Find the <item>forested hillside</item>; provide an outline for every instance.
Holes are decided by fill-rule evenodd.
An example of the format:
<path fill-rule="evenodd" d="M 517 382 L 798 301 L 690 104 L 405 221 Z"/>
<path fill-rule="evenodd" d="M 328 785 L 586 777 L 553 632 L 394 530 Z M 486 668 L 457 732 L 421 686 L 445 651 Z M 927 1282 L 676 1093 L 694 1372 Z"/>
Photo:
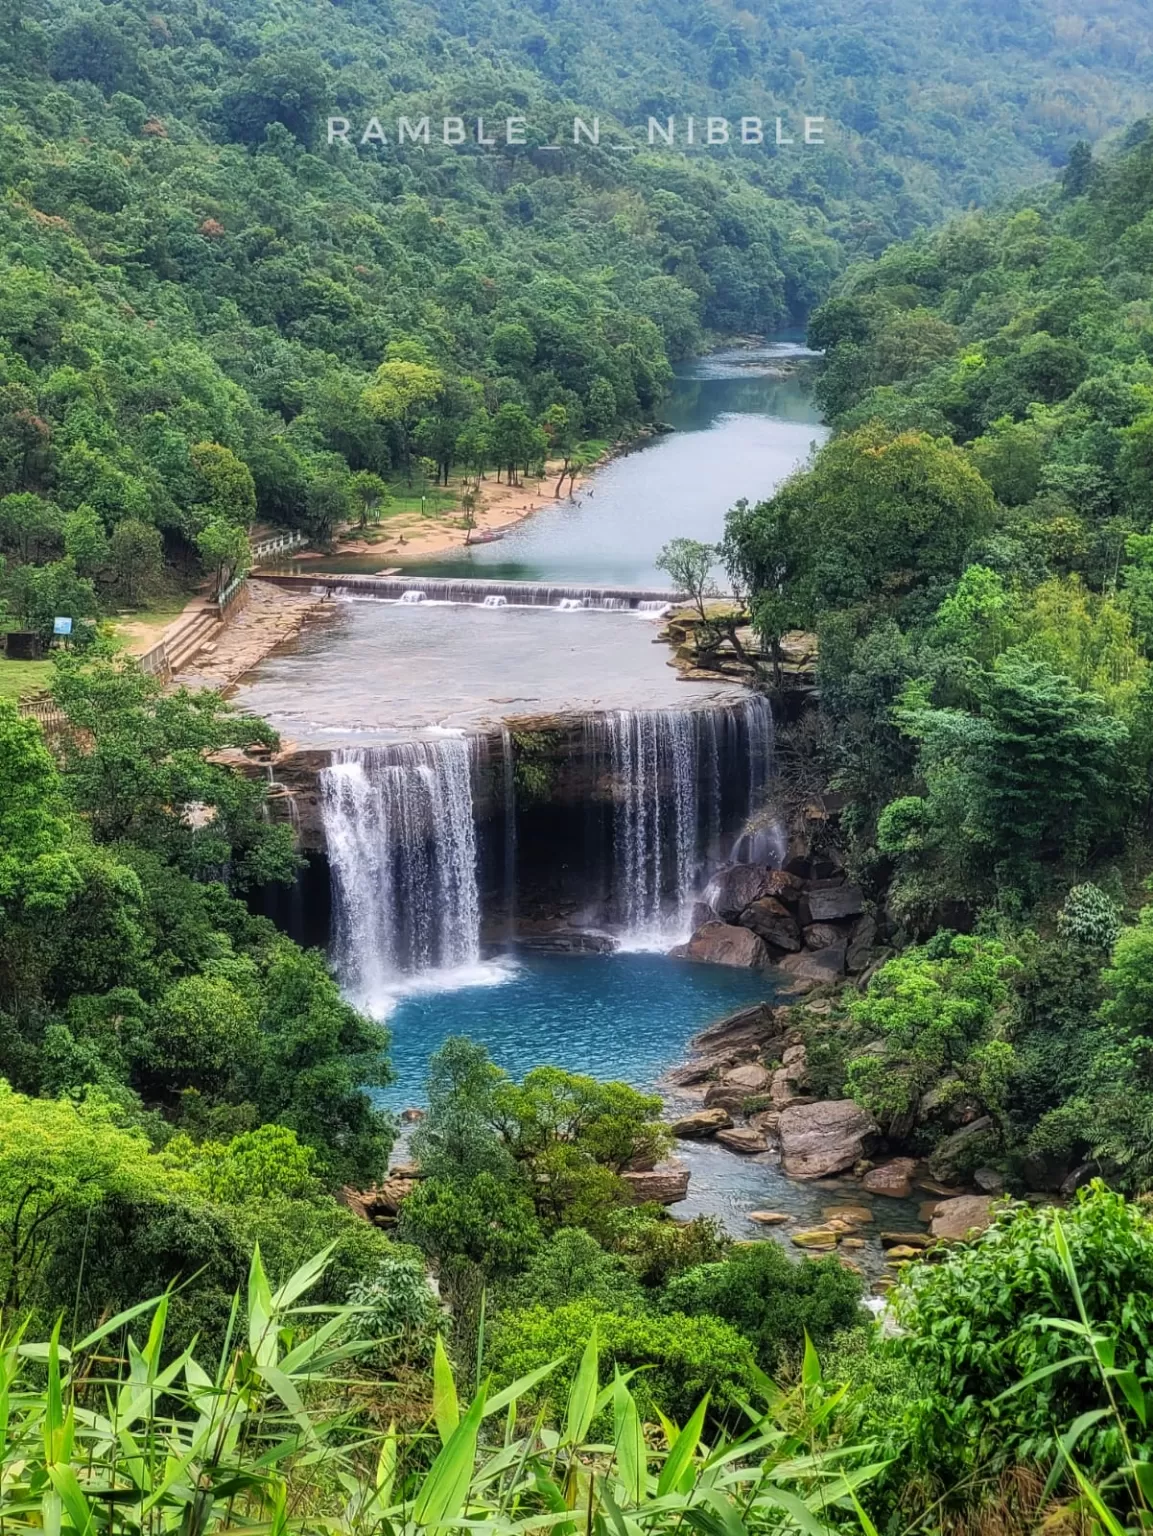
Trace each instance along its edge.
<path fill-rule="evenodd" d="M 946 1135 L 949 1121 L 920 1113 L 925 1094 L 966 1095 L 988 1119 L 959 1162 L 962 1173 L 984 1157 L 1020 1177 L 1023 1169 L 1102 1167 L 1134 1191 L 1148 1187 L 1153 1094 L 1145 1048 L 1152 908 L 1142 905 L 1151 866 L 1153 721 L 1153 134 L 1139 123 L 1116 159 L 1076 154 L 1060 180 L 996 213 L 970 215 L 854 269 L 811 320 L 810 337 L 828 351 L 820 387 L 839 432 L 808 468 L 765 503 L 736 509 L 730 525 L 732 563 L 754 587 L 759 623 L 772 641 L 796 624 L 820 633 L 821 707 L 805 721 L 807 747 L 832 786 L 846 794 L 850 856 L 896 946 L 928 941 L 893 960 L 843 1018 L 827 1077 L 924 1149 Z M 878 1033 L 889 1040 L 883 1053 L 857 1054 Z"/>
<path fill-rule="evenodd" d="M 343 519 L 382 504 L 380 478 L 411 477 L 413 466 L 523 462 L 621 432 L 656 411 L 670 362 L 699 346 L 703 334 L 763 331 L 806 314 L 851 254 L 871 250 L 1064 158 L 1076 139 L 1097 137 L 1147 105 L 1152 71 L 1139 6 L 959 6 L 946 23 L 922 0 L 871 8 L 867 28 L 845 4 L 735 8 L 673 4 L 494 6 L 113 4 L 76 9 L 55 1 L 8 7 L 0 50 L 3 285 L 0 291 L 0 494 L 24 494 L 0 514 L 0 540 L 8 559 L 61 566 L 10 597 L 20 623 L 36 625 L 45 612 L 92 612 L 126 563 L 154 564 L 158 528 L 169 560 L 225 565 L 254 516 L 327 538 Z M 796 136 L 803 112 L 826 117 L 826 145 L 678 153 L 619 147 L 646 114 L 783 114 Z M 326 146 L 328 113 L 393 121 L 399 113 L 525 115 L 524 148 Z M 566 143 L 574 110 L 605 115 L 601 147 Z"/>

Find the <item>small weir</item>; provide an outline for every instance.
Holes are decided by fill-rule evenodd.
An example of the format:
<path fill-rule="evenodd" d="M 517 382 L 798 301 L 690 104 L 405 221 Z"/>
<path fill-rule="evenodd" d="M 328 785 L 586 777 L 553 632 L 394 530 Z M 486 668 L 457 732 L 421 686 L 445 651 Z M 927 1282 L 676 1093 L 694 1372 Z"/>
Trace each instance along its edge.
<path fill-rule="evenodd" d="M 261 571 L 261 579 L 278 585 L 330 590 L 335 595 L 353 595 L 411 604 L 425 601 L 478 605 L 486 607 L 522 606 L 567 609 L 634 610 L 657 614 L 685 597 L 676 591 L 639 588 L 557 585 L 518 581 L 500 581 L 476 579 L 316 573 L 292 574 Z"/>

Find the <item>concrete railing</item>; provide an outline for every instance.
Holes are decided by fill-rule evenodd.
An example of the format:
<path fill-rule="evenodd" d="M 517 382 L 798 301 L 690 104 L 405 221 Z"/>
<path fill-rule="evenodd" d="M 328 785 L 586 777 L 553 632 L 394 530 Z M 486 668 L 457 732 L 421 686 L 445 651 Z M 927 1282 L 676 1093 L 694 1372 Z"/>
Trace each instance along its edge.
<path fill-rule="evenodd" d="M 307 543 L 307 536 L 297 530 L 258 541 L 250 547 L 254 566 Z"/>

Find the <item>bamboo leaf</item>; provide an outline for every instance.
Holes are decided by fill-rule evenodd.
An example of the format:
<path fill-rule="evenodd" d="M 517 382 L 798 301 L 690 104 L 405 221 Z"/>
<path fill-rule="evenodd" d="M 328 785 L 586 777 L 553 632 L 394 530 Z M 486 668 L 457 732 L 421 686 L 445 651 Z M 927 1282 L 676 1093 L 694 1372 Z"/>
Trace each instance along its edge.
<path fill-rule="evenodd" d="M 452 1370 L 442 1339 L 438 1333 L 435 1346 L 433 1366 L 433 1415 L 442 1445 L 446 1445 L 460 1423 L 459 1402 Z"/>
<path fill-rule="evenodd" d="M 597 1397 L 599 1362 L 599 1347 L 597 1327 L 594 1323 L 570 1388 L 563 1439 L 563 1443 L 576 1446 L 582 1443 L 587 1435 L 595 1413 Z"/>
<path fill-rule="evenodd" d="M 657 1482 L 657 1496 L 660 1497 L 669 1492 L 682 1491 L 682 1478 L 686 1472 L 691 1472 L 692 1462 L 697 1450 L 703 1429 L 708 1400 L 707 1392 L 671 1447 Z"/>
<path fill-rule="evenodd" d="M 613 1405 L 614 1409 L 614 1440 L 619 1480 L 628 1499 L 636 1505 L 644 1499 L 647 1464 L 647 1452 L 640 1418 L 635 1401 L 624 1382 L 618 1375 L 614 1383 Z"/>
<path fill-rule="evenodd" d="M 485 1393 L 483 1387 L 473 1400 L 468 1410 L 438 1454 L 422 1485 L 413 1513 L 416 1525 L 433 1526 L 451 1523 L 464 1507 L 473 1471 L 479 1429 L 485 1407 Z"/>

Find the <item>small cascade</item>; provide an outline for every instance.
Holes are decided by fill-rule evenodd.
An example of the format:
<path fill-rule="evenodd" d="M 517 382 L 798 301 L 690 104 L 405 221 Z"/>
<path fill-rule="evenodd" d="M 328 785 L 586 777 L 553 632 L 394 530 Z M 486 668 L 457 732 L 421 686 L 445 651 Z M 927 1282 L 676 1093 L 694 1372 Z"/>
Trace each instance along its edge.
<path fill-rule="evenodd" d="M 450 970 L 475 965 L 479 957 L 480 910 L 472 790 L 472 745 L 465 737 L 446 737 L 382 747 L 340 750 L 320 776 L 321 807 L 333 887 L 333 956 L 343 987 L 364 1007 L 380 1012 L 406 977 L 433 970 Z"/>
<path fill-rule="evenodd" d="M 645 609 L 649 612 L 682 599 L 682 594 L 666 589 L 559 585 L 521 581 L 491 580 L 476 578 L 341 574 L 337 576 L 313 575 L 310 580 L 318 587 L 344 597 L 370 597 L 392 602 L 411 603 L 426 601 L 455 604 L 473 604 L 494 607 L 507 605 L 565 609 L 588 608 L 617 611 Z M 283 576 L 280 580 L 293 585 L 296 578 Z"/>

